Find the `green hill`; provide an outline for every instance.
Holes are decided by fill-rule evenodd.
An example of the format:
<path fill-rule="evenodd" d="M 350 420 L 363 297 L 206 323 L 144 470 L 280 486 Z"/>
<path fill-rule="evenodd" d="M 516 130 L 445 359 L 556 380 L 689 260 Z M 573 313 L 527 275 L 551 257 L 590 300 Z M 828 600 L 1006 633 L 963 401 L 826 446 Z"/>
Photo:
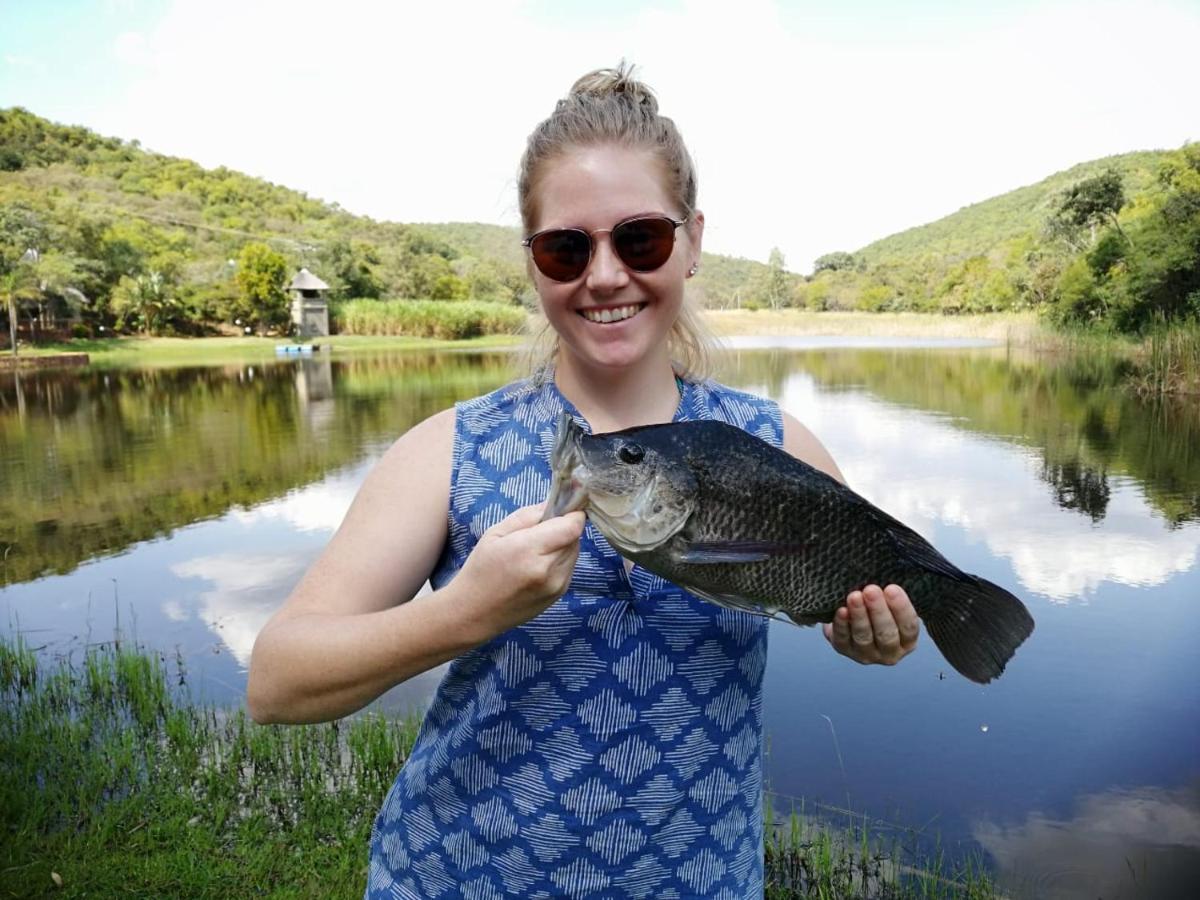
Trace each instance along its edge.
<path fill-rule="evenodd" d="M 122 312 L 157 290 L 169 309 L 155 320 L 156 330 L 203 333 L 237 315 L 235 264 L 247 244 L 263 244 L 281 257 L 287 269 L 309 268 L 331 285 L 333 299 L 476 299 L 512 303 L 533 301 L 518 229 L 477 223 L 401 224 L 352 215 L 335 204 L 222 167 L 208 170 L 191 161 L 144 151 L 137 142 L 101 136 L 82 127 L 57 125 L 20 108 L 0 110 L 0 245 L 9 247 L 0 272 L 11 271 L 27 246 L 40 249 L 39 290 L 25 289 L 29 315 L 51 320 L 74 311 L 91 330 L 101 325 L 131 328 L 148 321 Z M 699 293 L 733 296 L 766 266 L 708 255 L 706 268 L 714 274 L 695 280 Z"/>
<path fill-rule="evenodd" d="M 15 305 L 30 328 L 70 319 L 81 332 L 109 329 L 203 334 L 255 316 L 259 288 L 287 307 L 277 280 L 304 265 L 331 285 L 333 299 L 472 299 L 531 304 L 533 299 L 516 228 L 474 223 L 401 224 L 352 215 L 335 204 L 221 167 L 209 170 L 185 159 L 147 152 L 135 142 L 100 136 L 84 128 L 51 123 L 21 108 L 0 110 L 0 295 L 0 317 Z M 1061 321 L 1108 321 L 1128 331 L 1155 319 L 1200 316 L 1200 144 L 1176 150 L 1138 152 L 1092 161 L 851 252 L 821 256 L 808 279 L 786 272 L 776 252 L 769 265 L 706 253 L 690 291 L 709 307 L 801 306 L 816 309 L 917 310 L 951 313 L 1042 308 Z M 39 251 L 31 266 L 27 263 L 29 247 Z"/>
<path fill-rule="evenodd" d="M 835 252 L 818 258 L 811 276 L 793 289 L 792 303 L 818 309 L 911 310 L 959 313 L 1038 308 L 1059 322 L 1106 323 L 1125 331 L 1137 330 L 1158 319 L 1200 318 L 1200 145 L 1190 144 L 1176 151 L 1141 151 L 1085 162 L 1033 184 L 967 207 L 937 221 L 886 237 L 853 253 Z"/>
<path fill-rule="evenodd" d="M 1036 183 L 969 206 L 934 222 L 905 230 L 870 244 L 856 252 L 868 265 L 881 265 L 932 256 L 954 262 L 978 255 L 1004 257 L 1006 250 L 1042 233 L 1049 217 L 1053 214 L 1055 201 L 1066 188 L 1113 168 L 1123 176 L 1127 194 L 1141 194 L 1153 186 L 1158 168 L 1167 154 L 1161 151 L 1140 151 L 1082 163 Z"/>

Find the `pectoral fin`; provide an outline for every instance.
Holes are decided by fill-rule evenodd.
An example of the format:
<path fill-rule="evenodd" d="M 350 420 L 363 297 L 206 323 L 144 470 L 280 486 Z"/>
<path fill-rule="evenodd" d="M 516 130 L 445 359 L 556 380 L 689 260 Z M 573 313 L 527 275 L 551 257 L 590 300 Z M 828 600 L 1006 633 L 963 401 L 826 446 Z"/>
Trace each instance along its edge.
<path fill-rule="evenodd" d="M 804 552 L 808 546 L 801 544 L 786 544 L 764 541 L 729 541 L 695 542 L 688 541 L 672 549 L 671 554 L 675 562 L 682 564 L 737 564 L 763 561 L 782 555 L 796 555 Z"/>

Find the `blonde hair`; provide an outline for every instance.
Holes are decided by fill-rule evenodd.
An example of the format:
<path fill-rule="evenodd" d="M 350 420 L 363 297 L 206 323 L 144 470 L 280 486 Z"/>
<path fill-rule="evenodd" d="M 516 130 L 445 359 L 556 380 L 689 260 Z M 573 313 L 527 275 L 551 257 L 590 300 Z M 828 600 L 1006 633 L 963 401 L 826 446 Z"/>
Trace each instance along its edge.
<path fill-rule="evenodd" d="M 531 132 L 521 161 L 518 179 L 518 196 L 520 212 L 526 233 L 532 232 L 538 217 L 537 194 L 546 165 L 575 148 L 609 144 L 651 151 L 663 167 L 668 195 L 678 204 L 682 215 L 690 220 L 694 216 L 698 182 L 693 161 L 673 120 L 658 113 L 658 103 L 649 87 L 633 78 L 633 67 L 623 61 L 614 69 L 598 69 L 582 76 L 575 83 L 567 97 L 557 102 L 554 112 Z M 690 380 L 702 380 L 709 377 L 714 340 L 687 294 L 667 339 L 676 373 Z M 530 369 L 539 381 L 549 374 L 559 343 L 548 322 L 542 317 L 530 346 Z"/>

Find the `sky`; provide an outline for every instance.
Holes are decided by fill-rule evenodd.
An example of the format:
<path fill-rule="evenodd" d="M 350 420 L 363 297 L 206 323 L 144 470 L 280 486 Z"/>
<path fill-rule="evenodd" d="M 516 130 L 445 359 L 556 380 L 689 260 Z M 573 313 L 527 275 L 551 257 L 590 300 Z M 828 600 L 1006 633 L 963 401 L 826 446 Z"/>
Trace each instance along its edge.
<path fill-rule="evenodd" d="M 20 106 L 59 123 L 81 125 L 211 167 L 224 165 L 376 218 L 404 222 L 474 221 L 518 225 L 514 174 L 527 136 L 580 74 L 627 59 L 658 95 L 661 111 L 676 120 L 698 166 L 706 250 L 765 261 L 774 246 L 782 250 L 789 270 L 808 273 L 817 255 L 861 246 L 1092 159 L 1135 150 L 1170 149 L 1200 138 L 1200 103 L 1196 97 L 1195 47 L 1200 46 L 1200 0 L 978 0 L 791 2 L 783 0 L 609 0 L 603 4 L 545 0 L 419 3 L 210 0 L 0 0 L 0 107 Z"/>

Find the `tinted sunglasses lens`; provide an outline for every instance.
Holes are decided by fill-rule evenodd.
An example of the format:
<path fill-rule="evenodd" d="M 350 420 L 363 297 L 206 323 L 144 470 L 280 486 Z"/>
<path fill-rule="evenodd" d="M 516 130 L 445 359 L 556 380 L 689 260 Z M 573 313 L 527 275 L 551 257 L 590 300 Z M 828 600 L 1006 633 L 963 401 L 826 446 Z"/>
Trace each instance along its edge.
<path fill-rule="evenodd" d="M 555 281 L 571 281 L 579 277 L 586 269 L 590 258 L 591 240 L 587 234 L 579 230 L 569 229 L 560 229 L 539 234 L 529 243 L 534 263 L 545 276 Z"/>
<path fill-rule="evenodd" d="M 624 222 L 615 227 L 612 232 L 613 247 L 625 265 L 636 271 L 644 272 L 653 271 L 666 263 L 673 251 L 675 235 L 675 223 L 668 218 L 645 218 Z"/>

